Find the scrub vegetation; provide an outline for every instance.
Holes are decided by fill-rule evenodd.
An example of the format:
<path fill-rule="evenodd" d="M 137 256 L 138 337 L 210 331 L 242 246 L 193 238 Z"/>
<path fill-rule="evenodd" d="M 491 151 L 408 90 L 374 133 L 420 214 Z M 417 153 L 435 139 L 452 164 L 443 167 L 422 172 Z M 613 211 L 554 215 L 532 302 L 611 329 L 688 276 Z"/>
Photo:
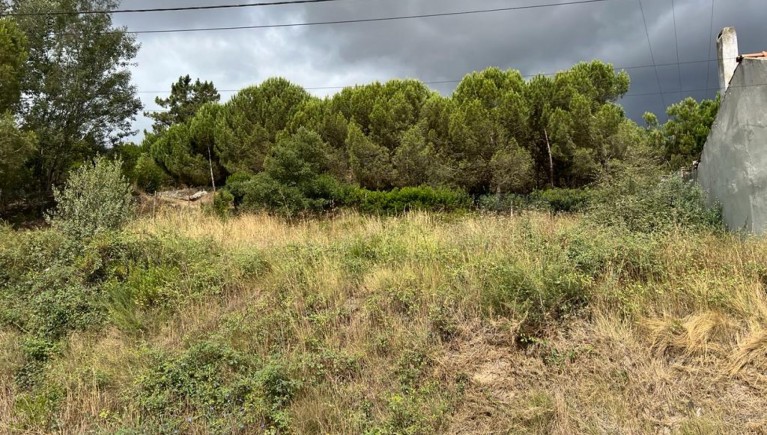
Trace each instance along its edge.
<path fill-rule="evenodd" d="M 719 209 L 707 206 L 698 187 L 678 174 L 699 157 L 720 102 L 685 100 L 670 107 L 665 124 L 649 113 L 643 127 L 626 117 L 618 102 L 629 91 L 629 76 L 600 61 L 583 62 L 553 76 L 524 79 L 518 71 L 493 68 L 468 74 L 451 96 L 439 95 L 417 80 L 396 80 L 347 88 L 328 98 L 319 98 L 278 77 L 244 89 L 223 103 L 213 83 L 181 77 L 151 116 L 156 121 L 139 145 L 124 141 L 141 106 L 128 69 L 139 48 L 133 36 L 113 27 L 109 14 L 79 14 L 80 10 L 114 10 L 119 1 L 0 0 L 0 11 L 17 13 L 0 19 L 0 231 L 0 433 L 236 434 L 269 433 L 426 434 L 437 433 L 764 433 L 767 426 L 767 240 L 723 231 Z M 199 203 L 146 200 L 157 190 L 188 187 L 216 190 Z M 39 10 L 70 12 L 46 17 Z"/>
<path fill-rule="evenodd" d="M 290 220 L 263 213 L 244 213 L 223 218 L 202 209 L 167 209 L 128 221 L 114 220 L 75 237 L 62 226 L 26 231 L 2 228 L 0 328 L 0 431 L 14 432 L 123 433 L 480 433 L 497 432 L 552 433 L 614 432 L 729 433 L 764 430 L 767 317 L 765 241 L 721 231 L 717 213 L 704 207 L 696 187 L 675 178 L 660 181 L 638 178 L 594 189 L 577 213 L 519 209 L 515 214 L 475 211 L 444 213 L 415 211 L 393 215 L 364 214 L 349 210 L 321 218 Z M 64 193 L 89 180 L 74 176 Z M 101 159 L 86 173 L 111 164 Z M 61 217 L 74 224 L 82 213 Z M 114 207 L 86 202 L 87 207 Z"/>

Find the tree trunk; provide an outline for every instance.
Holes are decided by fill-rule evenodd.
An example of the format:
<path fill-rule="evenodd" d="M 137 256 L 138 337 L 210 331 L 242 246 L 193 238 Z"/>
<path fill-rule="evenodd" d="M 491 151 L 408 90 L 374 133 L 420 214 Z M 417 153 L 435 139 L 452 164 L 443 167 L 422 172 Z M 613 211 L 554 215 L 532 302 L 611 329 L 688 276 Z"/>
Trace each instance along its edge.
<path fill-rule="evenodd" d="M 214 195 L 216 192 L 216 188 L 213 170 L 212 165 L 212 158 L 210 149 L 210 145 L 208 145 L 207 150 L 208 150 L 209 164 L 210 173 L 212 186 Z"/>
<path fill-rule="evenodd" d="M 549 175 L 550 187 L 554 189 L 554 171 L 553 158 L 549 139 L 546 128 L 544 132 L 547 148 L 549 161 Z"/>

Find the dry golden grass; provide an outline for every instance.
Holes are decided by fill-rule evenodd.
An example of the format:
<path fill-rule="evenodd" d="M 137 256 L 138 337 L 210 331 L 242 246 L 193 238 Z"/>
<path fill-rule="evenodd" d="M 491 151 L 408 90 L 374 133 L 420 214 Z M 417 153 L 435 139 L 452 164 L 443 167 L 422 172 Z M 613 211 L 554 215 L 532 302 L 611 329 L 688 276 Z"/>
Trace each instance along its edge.
<path fill-rule="evenodd" d="M 767 303 L 763 281 L 767 273 L 767 241 L 726 235 L 677 233 L 655 238 L 647 252 L 634 248 L 648 259 L 626 256 L 620 246 L 609 252 L 613 260 L 584 286 L 589 305 L 545 325 L 532 342 L 519 342 L 521 318 L 513 315 L 489 315 L 483 304 L 490 277 L 485 266 L 513 261 L 525 270 L 545 270 L 546 262 L 564 258 L 580 231 L 601 250 L 600 237 L 612 238 L 596 229 L 582 229 L 580 218 L 532 214 L 514 217 L 486 216 L 448 216 L 420 213 L 391 218 L 367 217 L 354 214 L 290 223 L 265 215 L 238 216 L 223 222 L 192 210 L 168 212 L 136 221 L 129 230 L 134 233 L 207 240 L 221 248 L 224 263 L 257 251 L 270 267 L 253 279 L 233 274 L 235 281 L 226 291 L 191 303 L 137 335 L 115 329 L 69 336 L 64 353 L 49 366 L 46 376 L 64 395 L 48 426 L 23 423 L 17 406 L 19 392 L 8 374 L 19 359 L 12 332 L 0 332 L 0 430 L 10 431 L 83 433 L 142 427 L 142 410 L 132 398 L 137 380 L 153 368 L 147 348 L 176 356 L 202 340 L 214 340 L 246 354 L 278 357 L 292 364 L 304 384 L 286 410 L 295 433 L 358 433 L 368 430 L 421 433 L 680 433 L 767 433 Z M 206 424 L 194 422 L 182 428 L 185 433 L 208 433 Z"/>

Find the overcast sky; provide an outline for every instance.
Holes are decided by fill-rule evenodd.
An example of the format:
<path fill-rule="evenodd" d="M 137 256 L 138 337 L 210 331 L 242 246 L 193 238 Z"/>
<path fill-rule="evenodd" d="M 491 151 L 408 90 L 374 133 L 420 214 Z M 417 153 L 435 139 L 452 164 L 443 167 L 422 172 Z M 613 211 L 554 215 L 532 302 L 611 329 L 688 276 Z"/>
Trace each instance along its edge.
<path fill-rule="evenodd" d="M 674 0 L 678 43 L 678 59 L 672 0 L 642 0 L 652 49 L 651 54 L 638 0 L 611 0 L 607 2 L 458 16 L 324 26 L 137 35 L 141 45 L 133 77 L 147 111 L 156 108 L 154 96 L 164 95 L 181 74 L 214 82 L 218 89 L 238 89 L 279 75 L 310 89 L 314 95 L 321 96 L 336 92 L 326 87 L 354 85 L 397 78 L 417 78 L 426 82 L 456 80 L 469 72 L 493 66 L 518 69 L 525 75 L 556 72 L 580 61 L 600 59 L 628 69 L 632 80 L 630 95 L 662 92 L 666 95 L 627 96 L 622 103 L 631 117 L 638 119 L 645 110 L 661 114 L 666 106 L 686 96 L 712 97 L 718 84 L 716 62 L 688 64 L 655 67 L 629 68 L 657 64 L 703 61 L 716 57 L 714 39 L 723 26 L 736 26 L 742 54 L 767 50 L 767 28 L 764 24 L 764 0 L 715 0 L 711 27 L 712 0 Z M 143 30 L 293 23 L 451 12 L 567 2 L 563 0 L 340 0 L 328 3 L 206 11 L 193 11 L 115 15 L 115 23 L 134 31 Z M 165 7 L 241 3 L 249 0 L 123 0 L 121 8 Z M 455 83 L 429 85 L 446 96 L 454 89 Z M 142 116 L 134 126 L 141 131 L 151 123 Z M 223 101 L 229 98 L 233 92 L 221 92 Z"/>

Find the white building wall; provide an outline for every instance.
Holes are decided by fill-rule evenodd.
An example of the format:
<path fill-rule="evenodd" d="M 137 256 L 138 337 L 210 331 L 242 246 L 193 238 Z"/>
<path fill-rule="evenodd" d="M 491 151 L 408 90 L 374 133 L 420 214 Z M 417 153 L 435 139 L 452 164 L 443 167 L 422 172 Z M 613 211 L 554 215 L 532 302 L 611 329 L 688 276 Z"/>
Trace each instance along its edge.
<path fill-rule="evenodd" d="M 698 180 L 711 203 L 721 204 L 725 223 L 732 230 L 743 230 L 758 234 L 767 233 L 767 59 L 743 59 L 736 69 L 722 100 L 722 104 L 704 149 L 698 171 Z"/>

